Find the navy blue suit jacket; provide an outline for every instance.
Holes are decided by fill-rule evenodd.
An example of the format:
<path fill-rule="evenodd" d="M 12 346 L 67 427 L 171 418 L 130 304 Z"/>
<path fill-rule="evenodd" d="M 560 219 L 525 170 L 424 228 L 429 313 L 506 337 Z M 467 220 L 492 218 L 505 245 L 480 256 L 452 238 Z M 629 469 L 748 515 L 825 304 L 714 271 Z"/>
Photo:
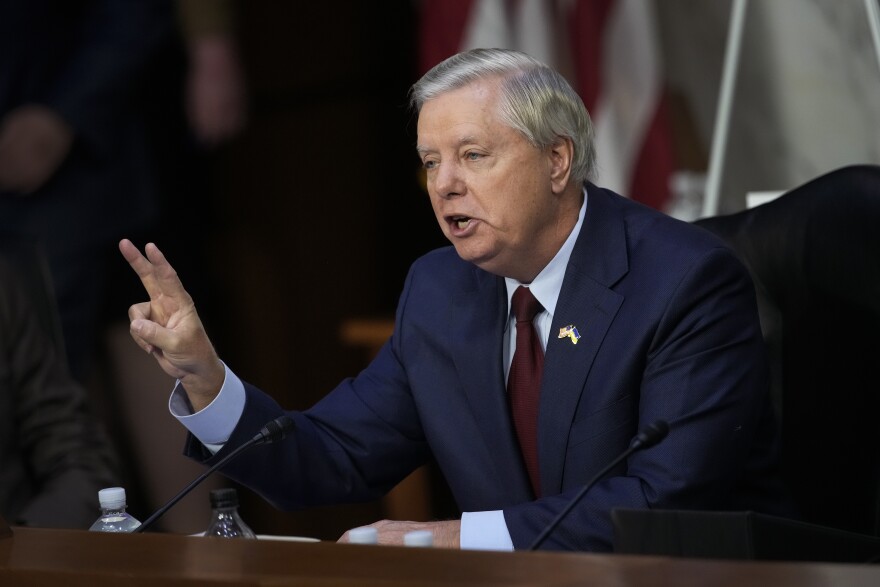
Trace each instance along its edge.
<path fill-rule="evenodd" d="M 662 417 L 672 430 L 660 445 L 636 454 L 596 485 L 545 544 L 545 549 L 611 550 L 610 512 L 612 507 L 750 509 L 776 513 L 782 501 L 775 482 L 776 447 L 768 390 L 768 370 L 752 284 L 745 268 L 719 240 L 700 228 L 676 220 L 603 189 L 588 184 L 589 201 L 584 223 L 567 267 L 546 350 L 539 419 L 539 455 L 543 496 L 533 496 L 508 413 L 501 352 L 508 313 L 504 280 L 460 259 L 451 247 L 433 251 L 413 263 L 397 308 L 395 332 L 373 362 L 355 378 L 347 379 L 309 411 L 292 414 L 297 431 L 282 443 L 258 448 L 225 470 L 227 475 L 255 489 L 279 508 L 293 508 L 378 497 L 433 454 L 462 511 L 503 510 L 515 547 L 525 548 L 589 479 L 626 449 L 638 429 Z M 227 446 L 212 459 L 221 457 L 283 411 L 272 399 L 248 384 L 245 413 Z M 577 344 L 553 334 L 571 324 L 582 334 Z M 190 454 L 201 454 L 191 438 Z"/>

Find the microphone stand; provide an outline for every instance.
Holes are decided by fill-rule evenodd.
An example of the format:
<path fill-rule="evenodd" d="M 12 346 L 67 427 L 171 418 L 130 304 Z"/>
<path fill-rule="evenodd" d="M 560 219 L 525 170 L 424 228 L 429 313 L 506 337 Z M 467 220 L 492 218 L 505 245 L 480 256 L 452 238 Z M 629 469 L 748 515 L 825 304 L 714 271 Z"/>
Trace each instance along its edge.
<path fill-rule="evenodd" d="M 545 529 L 541 533 L 530 546 L 528 550 L 533 551 L 539 548 L 548 537 L 595 483 L 621 462 L 637 451 L 653 446 L 659 442 L 668 434 L 669 426 L 665 421 L 660 420 L 646 427 L 634 438 L 627 449 L 605 467 L 588 482 Z"/>
<path fill-rule="evenodd" d="M 197 477 L 169 501 L 155 512 L 139 526 L 133 530 L 132 533 L 140 533 L 149 527 L 166 512 L 210 475 L 245 451 L 259 444 L 269 444 L 284 438 L 293 427 L 293 422 L 286 414 L 266 424 L 258 434 L 232 451 Z"/>

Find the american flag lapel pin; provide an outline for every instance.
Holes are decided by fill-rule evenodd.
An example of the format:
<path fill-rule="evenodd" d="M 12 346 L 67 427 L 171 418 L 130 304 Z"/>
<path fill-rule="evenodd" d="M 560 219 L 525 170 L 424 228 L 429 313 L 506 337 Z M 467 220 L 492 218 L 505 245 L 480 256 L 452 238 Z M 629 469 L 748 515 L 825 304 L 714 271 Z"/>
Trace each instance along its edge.
<path fill-rule="evenodd" d="M 566 337 L 570 339 L 573 344 L 577 344 L 581 336 L 578 331 L 576 327 L 572 325 L 570 325 L 560 328 L 558 338 L 561 339 Z"/>

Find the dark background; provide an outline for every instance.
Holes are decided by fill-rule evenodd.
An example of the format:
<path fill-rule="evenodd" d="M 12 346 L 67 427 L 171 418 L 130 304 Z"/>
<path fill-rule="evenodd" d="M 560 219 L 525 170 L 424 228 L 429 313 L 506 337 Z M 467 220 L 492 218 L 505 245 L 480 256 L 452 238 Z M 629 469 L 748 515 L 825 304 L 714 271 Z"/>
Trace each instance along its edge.
<path fill-rule="evenodd" d="M 165 250 L 192 295 L 222 358 L 242 377 L 272 394 L 287 409 L 304 409 L 315 403 L 344 377 L 354 375 L 366 364 L 370 351 L 343 343 L 338 333 L 344 320 L 361 317 L 391 317 L 409 264 L 420 254 L 445 242 L 418 179 L 414 121 L 407 104 L 407 89 L 417 79 L 415 6 L 408 2 L 240 2 L 237 28 L 249 89 L 250 110 L 248 128 L 239 138 L 203 158 L 203 180 L 167 206 Z M 258 533 L 300 534 L 335 540 L 346 529 L 382 518 L 380 502 L 283 514 L 242 488 L 242 514 Z M 178 187 L 192 180 L 181 176 Z"/>

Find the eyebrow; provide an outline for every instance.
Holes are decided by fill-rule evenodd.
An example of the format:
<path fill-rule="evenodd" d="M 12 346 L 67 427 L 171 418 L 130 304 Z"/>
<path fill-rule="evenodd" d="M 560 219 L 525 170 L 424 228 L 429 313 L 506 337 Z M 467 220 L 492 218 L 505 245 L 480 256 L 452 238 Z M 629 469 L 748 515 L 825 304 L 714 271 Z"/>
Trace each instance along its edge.
<path fill-rule="evenodd" d="M 472 135 L 468 135 L 459 138 L 457 142 L 457 147 L 461 147 L 463 145 L 478 142 L 476 137 Z M 422 145 L 416 145 L 416 150 L 418 154 L 423 154 L 436 150 Z"/>

